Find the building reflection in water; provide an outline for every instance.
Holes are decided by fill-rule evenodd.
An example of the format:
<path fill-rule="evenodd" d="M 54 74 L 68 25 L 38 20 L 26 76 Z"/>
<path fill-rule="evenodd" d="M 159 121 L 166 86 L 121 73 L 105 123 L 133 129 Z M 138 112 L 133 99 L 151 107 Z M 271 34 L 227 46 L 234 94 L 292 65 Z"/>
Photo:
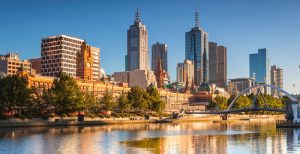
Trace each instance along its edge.
<path fill-rule="evenodd" d="M 243 151 L 243 153 L 271 153 L 278 154 L 291 152 L 300 153 L 300 129 L 276 129 L 275 123 L 248 122 L 228 123 L 198 122 L 171 124 L 145 124 L 111 125 L 92 127 L 69 127 L 39 128 L 0 129 L 0 146 L 3 153 L 94 153 L 186 153 L 239 153 Z"/>

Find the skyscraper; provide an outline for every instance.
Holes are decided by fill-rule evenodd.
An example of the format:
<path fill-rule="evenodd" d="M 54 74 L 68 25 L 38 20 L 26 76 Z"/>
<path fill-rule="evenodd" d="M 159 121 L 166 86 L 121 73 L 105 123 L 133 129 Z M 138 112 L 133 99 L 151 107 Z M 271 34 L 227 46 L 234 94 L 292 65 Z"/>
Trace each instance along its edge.
<path fill-rule="evenodd" d="M 209 55 L 208 42 L 208 35 L 203 29 L 199 27 L 198 18 L 199 16 L 197 11 L 195 14 L 195 27 L 190 30 L 190 31 L 185 33 L 185 59 L 193 61 L 194 65 L 194 81 L 195 85 L 199 85 L 204 82 L 208 82 L 209 80 L 209 70 L 208 65 L 209 67 L 208 60 Z"/>
<path fill-rule="evenodd" d="M 134 24 L 130 26 L 129 30 L 127 32 L 127 51 L 126 60 L 127 64 L 125 64 L 127 70 L 125 71 L 131 71 L 136 69 L 143 70 L 148 70 L 148 33 L 145 25 L 143 25 L 140 18 L 140 14 L 138 8 L 136 12 Z"/>
<path fill-rule="evenodd" d="M 257 84 L 261 83 L 270 84 L 270 70 L 269 63 L 268 52 L 266 48 L 261 48 L 263 49 L 258 49 L 258 53 L 252 54 L 249 55 L 249 64 L 250 62 L 249 74 L 250 78 L 253 78 Z M 267 89 L 265 93 L 270 94 L 270 92 L 269 88 L 265 88 Z"/>
<path fill-rule="evenodd" d="M 270 74 L 271 78 L 271 84 L 277 87 L 282 88 L 283 88 L 283 69 L 276 67 L 276 65 L 272 65 L 274 66 L 271 66 L 271 70 Z M 274 96 L 282 96 L 282 94 L 278 92 L 273 89 L 272 88 L 271 94 Z"/>
<path fill-rule="evenodd" d="M 42 61 L 41 63 L 42 67 L 41 72 L 43 76 L 56 76 L 61 72 L 67 73 L 69 75 L 73 77 L 76 77 L 76 63 L 77 53 L 81 51 L 82 44 L 84 40 L 77 38 L 69 36 L 64 35 L 60 35 L 58 36 L 52 36 L 45 38 L 42 39 L 41 48 L 41 53 Z"/>
<path fill-rule="evenodd" d="M 153 44 L 152 47 L 152 66 L 151 64 L 152 71 L 157 72 L 155 71 L 159 68 L 158 64 L 158 60 L 160 59 L 163 71 L 168 72 L 168 70 L 167 63 L 168 65 L 167 56 L 168 48 L 166 44 L 162 44 L 158 42 L 155 43 L 157 44 Z"/>
<path fill-rule="evenodd" d="M 218 48 L 217 43 L 211 42 L 209 42 L 209 81 L 212 83 L 217 83 L 217 79 L 218 65 Z"/>
<path fill-rule="evenodd" d="M 210 83 L 214 83 L 219 87 L 226 88 L 227 84 L 227 48 L 223 46 L 218 46 L 217 43 L 211 42 L 209 42 L 209 79 Z"/>
<path fill-rule="evenodd" d="M 217 64 L 218 62 L 217 77 L 217 86 L 224 88 L 227 88 L 227 48 L 223 46 L 218 46 L 218 50 L 217 57 L 218 60 Z"/>

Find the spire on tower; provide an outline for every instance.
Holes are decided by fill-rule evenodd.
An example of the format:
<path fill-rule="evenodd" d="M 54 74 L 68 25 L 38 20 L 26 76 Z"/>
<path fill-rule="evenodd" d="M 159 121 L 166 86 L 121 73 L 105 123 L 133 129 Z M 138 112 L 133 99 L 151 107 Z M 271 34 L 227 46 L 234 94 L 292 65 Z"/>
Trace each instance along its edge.
<path fill-rule="evenodd" d="M 199 12 L 197 11 L 195 11 L 195 27 L 199 27 Z"/>
<path fill-rule="evenodd" d="M 139 8 L 136 9 L 135 17 L 135 21 L 136 23 L 141 22 L 140 17 L 140 15 Z"/>

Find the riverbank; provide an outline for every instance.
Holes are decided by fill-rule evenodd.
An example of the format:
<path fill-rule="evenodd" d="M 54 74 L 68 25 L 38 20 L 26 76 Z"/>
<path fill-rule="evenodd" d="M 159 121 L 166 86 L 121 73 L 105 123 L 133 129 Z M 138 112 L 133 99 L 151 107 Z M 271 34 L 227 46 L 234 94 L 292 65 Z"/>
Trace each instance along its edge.
<path fill-rule="evenodd" d="M 252 121 L 281 120 L 285 119 L 283 115 L 254 115 L 256 116 L 250 115 L 236 115 L 232 116 L 227 120 L 222 120 L 219 115 L 203 115 L 199 116 L 185 116 L 178 119 L 169 119 L 164 121 L 156 117 L 151 117 L 147 120 L 142 117 L 120 118 L 85 118 L 84 121 L 78 121 L 76 117 L 66 117 L 62 118 L 58 117 L 50 118 L 46 120 L 40 118 L 26 119 L 21 119 L 13 118 L 5 120 L 0 120 L 0 128 L 23 127 L 43 127 L 66 126 L 92 126 L 112 124 L 126 124 L 149 123 L 171 123 L 188 122 L 192 122 L 211 121 L 217 123 L 223 123 L 241 121 Z M 162 118 L 165 119 L 167 118 Z"/>

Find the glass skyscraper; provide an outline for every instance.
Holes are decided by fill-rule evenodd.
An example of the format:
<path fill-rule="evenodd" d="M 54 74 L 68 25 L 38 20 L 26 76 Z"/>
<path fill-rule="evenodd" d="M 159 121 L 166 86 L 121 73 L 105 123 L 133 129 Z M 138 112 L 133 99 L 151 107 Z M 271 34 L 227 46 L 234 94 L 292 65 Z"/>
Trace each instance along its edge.
<path fill-rule="evenodd" d="M 194 62 L 194 81 L 195 85 L 200 85 L 201 83 L 208 82 L 209 78 L 208 63 L 208 35 L 203 29 L 198 26 L 198 14 L 196 11 L 195 26 L 195 27 L 185 34 L 185 60 L 189 60 Z"/>
<path fill-rule="evenodd" d="M 270 74 L 269 61 L 268 52 L 266 48 L 261 48 L 263 49 L 258 49 L 258 53 L 252 54 L 249 55 L 249 61 L 250 65 L 249 72 L 249 76 L 254 79 L 256 83 L 263 83 L 270 84 Z"/>

